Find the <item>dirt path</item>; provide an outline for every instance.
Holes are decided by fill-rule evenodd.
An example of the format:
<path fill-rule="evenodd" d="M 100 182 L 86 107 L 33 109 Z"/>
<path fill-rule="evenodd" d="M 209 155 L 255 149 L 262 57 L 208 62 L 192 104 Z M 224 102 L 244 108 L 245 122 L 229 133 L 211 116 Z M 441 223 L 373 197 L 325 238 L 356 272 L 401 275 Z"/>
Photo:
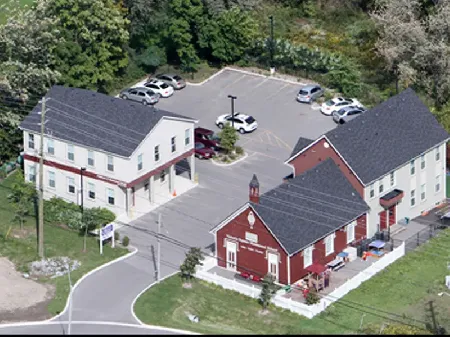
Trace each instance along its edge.
<path fill-rule="evenodd" d="M 25 279 L 22 274 L 15 270 L 14 264 L 5 258 L 0 258 L 0 323 L 27 321 L 33 321 L 46 319 L 50 317 L 47 308 L 48 303 L 53 296 L 54 291 L 53 286 L 41 284 L 35 281 L 29 279 Z"/>

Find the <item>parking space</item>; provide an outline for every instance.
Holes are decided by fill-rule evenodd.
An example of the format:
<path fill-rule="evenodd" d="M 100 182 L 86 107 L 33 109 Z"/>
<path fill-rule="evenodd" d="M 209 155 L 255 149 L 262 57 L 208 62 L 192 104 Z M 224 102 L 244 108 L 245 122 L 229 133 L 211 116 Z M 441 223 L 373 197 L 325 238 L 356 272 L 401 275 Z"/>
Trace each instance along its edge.
<path fill-rule="evenodd" d="M 157 228 L 156 221 L 161 212 L 165 234 L 171 238 L 162 241 L 163 259 L 176 267 L 182 260 L 187 246 L 197 246 L 209 250 L 213 247 L 213 237 L 208 231 L 246 202 L 248 198 L 248 185 L 253 174 L 257 174 L 260 184 L 260 194 L 282 183 L 283 177 L 291 173 L 291 169 L 283 163 L 288 157 L 299 136 L 314 139 L 336 126 L 331 118 L 323 115 L 309 105 L 296 102 L 296 94 L 301 86 L 277 80 L 230 70 L 226 70 L 202 85 L 189 85 L 184 89 L 176 92 L 172 97 L 160 100 L 156 107 L 198 119 L 199 126 L 219 132 L 215 122 L 217 116 L 231 112 L 231 103 L 228 95 L 238 96 L 235 102 L 235 111 L 251 115 L 258 121 L 258 129 L 252 133 L 240 136 L 239 143 L 249 155 L 246 159 L 231 166 L 217 166 L 208 161 L 195 161 L 200 185 L 134 221 L 133 226 L 150 230 L 146 236 L 142 231 L 133 231 L 130 227 L 122 229 L 140 249 L 142 253 L 152 255 L 148 243 L 154 241 L 154 234 Z"/>

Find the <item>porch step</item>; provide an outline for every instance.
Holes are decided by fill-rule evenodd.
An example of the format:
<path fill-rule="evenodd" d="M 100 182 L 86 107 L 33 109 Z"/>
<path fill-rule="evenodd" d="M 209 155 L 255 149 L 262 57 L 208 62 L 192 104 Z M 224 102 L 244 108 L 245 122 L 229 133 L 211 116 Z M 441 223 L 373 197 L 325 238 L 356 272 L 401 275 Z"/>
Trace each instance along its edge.
<path fill-rule="evenodd" d="M 407 229 L 405 226 L 399 224 L 395 224 L 391 226 L 390 231 L 390 236 L 395 235 Z"/>

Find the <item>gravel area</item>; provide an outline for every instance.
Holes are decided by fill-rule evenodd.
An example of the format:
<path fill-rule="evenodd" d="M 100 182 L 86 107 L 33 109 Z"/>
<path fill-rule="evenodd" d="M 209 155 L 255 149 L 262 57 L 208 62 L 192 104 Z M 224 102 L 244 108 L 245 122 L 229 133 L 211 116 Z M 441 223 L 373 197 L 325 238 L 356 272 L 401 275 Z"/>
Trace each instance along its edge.
<path fill-rule="evenodd" d="M 33 280 L 24 278 L 22 274 L 15 270 L 14 264 L 5 258 L 0 258 L 0 323 L 46 319 L 49 315 L 47 309 L 47 305 L 53 295 L 54 291 L 53 286 L 41 284 Z"/>

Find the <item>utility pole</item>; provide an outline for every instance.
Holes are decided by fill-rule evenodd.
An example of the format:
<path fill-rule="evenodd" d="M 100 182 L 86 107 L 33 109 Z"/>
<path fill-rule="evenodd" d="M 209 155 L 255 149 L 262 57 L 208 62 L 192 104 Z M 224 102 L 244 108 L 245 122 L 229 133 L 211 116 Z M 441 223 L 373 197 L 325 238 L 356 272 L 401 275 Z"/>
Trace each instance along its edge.
<path fill-rule="evenodd" d="M 158 217 L 158 221 L 157 240 L 157 264 L 156 277 L 156 281 L 159 281 L 160 277 L 160 273 L 161 257 L 161 252 L 160 237 L 161 229 L 162 215 L 163 214 L 159 213 Z"/>
<path fill-rule="evenodd" d="M 83 174 L 86 169 L 85 167 L 82 167 L 80 171 L 80 175 L 81 181 L 80 186 L 81 184 L 81 192 L 80 190 L 81 198 L 80 206 L 81 208 L 81 221 L 82 223 L 85 227 L 84 241 L 83 248 L 83 252 L 86 252 L 86 243 L 88 230 L 88 226 L 85 224 L 84 223 L 84 196 L 83 192 L 84 188 L 83 183 Z"/>
<path fill-rule="evenodd" d="M 228 95 L 228 98 L 232 99 L 231 100 L 231 108 L 232 122 L 232 126 L 234 130 L 234 118 L 235 114 L 234 105 L 234 100 L 238 98 L 236 96 Z"/>
<path fill-rule="evenodd" d="M 270 62 L 271 72 L 273 72 L 274 66 L 274 59 L 273 61 L 274 53 L 274 40 L 273 23 L 273 17 L 272 15 L 268 18 L 270 18 L 271 30 L 270 50 Z"/>
<path fill-rule="evenodd" d="M 43 183 L 44 177 L 44 142 L 45 126 L 46 104 L 46 98 L 44 97 L 41 101 L 41 110 L 40 114 L 41 116 L 41 120 L 40 127 L 41 125 L 40 136 L 40 149 L 39 153 L 40 157 L 39 162 L 39 195 L 38 226 L 38 254 L 41 259 L 44 259 L 44 199 L 43 195 L 44 191 Z"/>
<path fill-rule="evenodd" d="M 69 311 L 68 331 L 68 335 L 72 334 L 71 333 L 72 314 L 72 307 L 73 307 L 72 303 L 73 297 L 72 299 L 73 292 L 73 288 L 71 280 L 70 265 L 70 261 L 67 266 L 68 270 L 68 276 L 70 289 L 69 296 Z"/>

